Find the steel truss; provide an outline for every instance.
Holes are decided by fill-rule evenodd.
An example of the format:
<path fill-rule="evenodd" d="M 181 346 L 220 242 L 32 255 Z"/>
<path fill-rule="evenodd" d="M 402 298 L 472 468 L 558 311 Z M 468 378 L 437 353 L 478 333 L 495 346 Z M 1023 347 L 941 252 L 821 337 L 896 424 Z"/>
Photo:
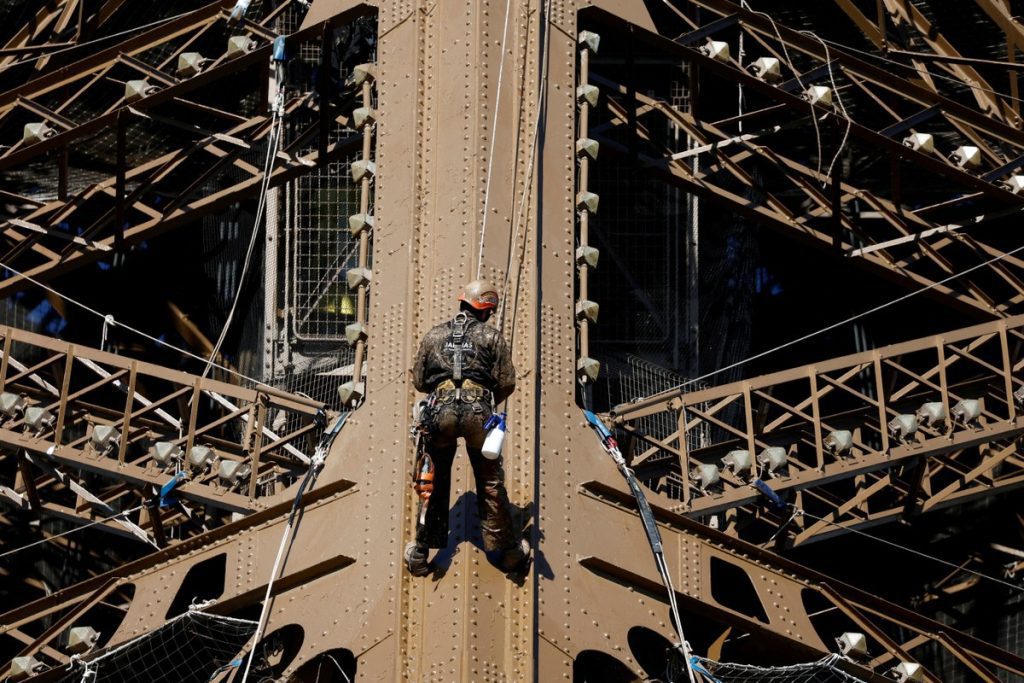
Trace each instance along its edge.
<path fill-rule="evenodd" d="M 326 420 L 319 404 L 260 385 L 252 389 L 204 378 L 10 328 L 2 328 L 3 357 L 0 361 L 0 394 L 6 408 L 0 428 L 3 502 L 44 515 L 56 515 L 80 524 L 144 505 L 139 513 L 105 522 L 101 528 L 133 535 L 160 547 L 260 509 L 305 472 L 317 437 Z M 161 488 L 177 477 L 172 493 L 161 495 Z"/>
<path fill-rule="evenodd" d="M 109 530 L 168 542 L 162 549 L 0 614 L 0 631 L 51 668 L 36 680 L 57 679 L 70 655 L 60 636 L 69 626 L 94 624 L 107 602 L 118 608 L 101 644 L 114 645 L 156 628 L 195 593 L 189 575 L 215 572 L 215 614 L 252 614 L 272 584 L 269 635 L 255 649 L 264 653 L 281 633 L 299 633 L 274 677 L 314 681 L 327 656 L 350 653 L 362 678 L 424 680 L 569 680 L 585 653 L 600 652 L 640 675 L 634 635 L 653 634 L 662 660 L 673 633 L 662 588 L 628 490 L 578 413 L 575 334 L 582 313 L 572 293 L 577 274 L 573 175 L 577 168 L 577 33 L 581 27 L 655 25 L 643 2 L 597 2 L 623 18 L 558 0 L 510 13 L 511 54 L 521 54 L 501 83 L 495 37 L 504 31 L 495 3 L 379 3 L 376 146 L 374 240 L 361 240 L 361 300 L 373 289 L 352 336 L 367 355 L 350 388 L 366 395 L 334 444 L 319 480 L 300 502 L 299 525 L 279 574 L 273 559 L 294 502 L 288 482 L 304 470 L 318 422 L 316 405 L 263 387 L 239 388 L 14 330 L 5 330 L 0 403 L 24 396 L 25 406 L 0 422 L 4 496 L 18 506 L 90 520 L 152 500 L 173 473 L 158 466 L 149 442 L 163 441 L 187 454 L 203 444 L 224 463 L 251 466 L 237 481 L 203 469 L 175 492 L 185 506 L 170 514 L 131 516 Z M 654 488 L 651 497 L 690 634 L 702 630 L 710 656 L 770 654 L 781 662 L 820 658 L 844 630 L 866 633 L 869 658 L 847 670 L 875 683 L 897 662 L 914 663 L 944 652 L 983 681 L 1024 674 L 1021 658 L 795 564 L 738 537 L 768 534 L 782 519 L 759 506 L 742 468 L 694 490 L 690 473 L 732 451 L 771 452 L 760 472 L 781 495 L 845 529 L 1016 487 L 1024 464 L 1013 448 L 1021 426 L 1016 396 L 1024 353 L 1016 260 L 1007 260 L 935 290 L 962 309 L 1001 321 L 692 394 L 657 396 L 608 415 L 634 442 L 633 466 Z M 583 127 L 610 149 L 633 153 L 623 135 L 636 136 L 643 166 L 785 230 L 918 287 L 1005 248 L 964 228 L 924 234 L 975 209 L 1017 211 L 1021 201 L 996 181 L 908 149 L 888 127 L 924 111 L 984 148 L 988 174 L 1019 156 L 1024 139 L 999 101 L 988 114 L 902 80 L 895 85 L 839 49 L 828 58 L 835 75 L 875 109 L 871 119 L 851 124 L 851 138 L 935 172 L 950 188 L 950 203 L 916 208 L 912 197 L 887 194 L 883 184 L 824 178 L 804 160 L 735 136 L 727 123 L 680 114 L 604 78 L 607 117 Z M 414 526 L 407 434 L 413 397 L 406 373 L 417 337 L 450 311 L 450 294 L 477 265 L 465 256 L 483 246 L 483 273 L 500 281 L 507 267 L 515 270 L 513 352 L 523 374 L 508 409 L 518 419 L 507 446 L 510 496 L 527 507 L 537 559 L 521 587 L 492 567 L 473 537 L 474 505 L 462 494 L 452 509 L 454 550 L 432 580 L 415 580 L 402 572 L 402 549 Z M 266 138 L 267 117 L 259 111 L 238 121 L 219 112 L 206 127 L 157 163 L 148 158 L 85 197 L 91 231 L 70 244 L 58 236 L 62 212 L 82 212 L 70 196 L 28 210 L 39 232 L 9 223 L 11 259 L 42 278 L 118 245 L 118 196 L 127 222 L 122 244 L 173 226 L 177 210 L 196 217 L 207 202 L 231 201 L 260 182 L 259 168 L 231 191 L 172 188 L 178 204 L 170 213 L 132 182 L 159 188 L 161 169 L 184 157 L 239 168 L 235 139 L 251 147 Z M 821 44 L 719 0 L 698 2 L 719 21 L 690 26 L 687 40 L 696 45 L 725 26 L 742 27 L 752 41 L 775 53 L 780 41 L 815 64 L 801 74 L 825 75 Z M 247 73 L 238 56 L 189 77 L 145 71 L 159 89 L 130 105 L 163 128 L 171 106 L 216 107 L 202 93 L 230 75 Z M 810 117 L 811 107 L 790 90 L 763 83 L 733 63 L 712 62 L 692 48 L 635 28 L 633 36 L 747 87 L 765 100 L 764 125 L 777 113 Z M 742 179 L 756 154 L 814 203 L 807 212 L 778 196 L 753 206 L 725 193 L 711 169 Z M 651 116 L 662 116 L 712 147 L 713 163 L 688 176 L 684 158 L 643 138 Z M 75 121 L 48 138 L 0 155 L 0 167 L 60 152 L 90 121 Z M 481 213 L 525 206 L 522 232 L 474 233 Z M 516 147 L 495 144 L 494 177 L 512 180 L 485 188 L 490 114 L 518 135 Z M 315 2 L 298 36 L 314 36 L 338 13 L 338 2 Z M 649 434 L 636 427 L 646 415 L 675 411 L 677 434 Z M 803 543 L 831 531 L 798 518 L 789 540 Z M 688 453 L 684 436 L 702 422 L 714 442 Z M 250 64 L 257 72 L 269 59 L 268 36 L 246 23 L 262 54 Z M 825 450 L 832 431 L 849 431 L 849 450 Z M 137 116 L 121 104 L 103 115 L 107 124 Z M 714 515 L 724 522 L 726 534 L 690 518 Z M 98 64 L 80 67 L 84 84 L 103 76 Z M 842 123 L 834 111 L 816 108 L 824 126 Z M 858 217 L 851 195 L 882 217 Z M 207 16 L 211 27 L 225 21 L 223 2 Z M 145 34 L 159 43 L 185 24 Z M 472 486 L 462 458 L 455 487 Z M 311 107 L 307 92 L 289 101 L 293 110 Z M 208 530 L 187 516 L 202 505 Z M 331 123 L 346 121 L 323 108 L 315 111 Z M 543 144 L 533 151 L 528 144 L 543 126 Z M 281 161 L 300 174 L 303 164 L 289 156 Z M 26 285 L 9 279 L 0 293 Z"/>
<path fill-rule="evenodd" d="M 0 95 L 0 129 L 10 131 L 29 116 L 46 127 L 43 133 L 24 137 L 0 154 L 0 172 L 43 159 L 58 165 L 58 192 L 55 200 L 42 202 L 7 193 L 8 199 L 26 207 L 21 214 L 2 223 L 7 244 L 0 261 L 33 278 L 46 279 L 151 238 L 257 193 L 263 182 L 263 169 L 241 157 L 264 149 L 273 119 L 265 104 L 273 33 L 267 28 L 290 3 L 283 4 L 259 23 L 232 24 L 224 2 L 216 2 L 58 71 L 40 77 Z M 286 118 L 302 112 L 315 114 L 276 156 L 269 181 L 271 188 L 360 148 L 361 135 L 353 133 L 332 143 L 324 132 L 349 126 L 349 117 L 336 112 L 328 97 L 318 98 L 314 83 L 310 90 L 290 90 L 284 107 Z M 68 191 L 69 152 L 113 130 L 116 173 L 73 194 Z M 297 51 L 306 43 L 319 42 L 329 29 L 367 13 L 362 5 L 290 35 L 287 49 Z M 163 136 L 181 145 L 152 158 L 129 156 L 125 141 L 131 134 Z M 125 89 L 102 111 L 81 107 L 87 113 L 78 120 L 69 117 L 77 102 L 109 99 L 111 83 L 143 83 L 131 94 Z M 224 50 L 219 56 L 202 54 L 200 66 L 183 71 L 178 62 L 183 53 L 213 44 Z M 222 87 L 227 83 L 246 94 L 242 102 L 228 112 Z M 17 275 L 0 283 L 0 295 L 8 295 L 28 284 Z"/>
<path fill-rule="evenodd" d="M 695 75 L 701 72 L 745 87 L 748 113 L 718 123 L 703 118 L 700 92 L 693 90 L 690 113 L 679 112 L 662 99 L 652 98 L 602 76 L 598 67 L 591 67 L 590 82 L 602 88 L 607 121 L 589 132 L 610 151 L 633 156 L 639 169 L 676 183 L 795 238 L 851 259 L 878 273 L 914 288 L 928 287 L 960 310 L 1002 317 L 1019 311 L 1024 298 L 1024 258 L 1005 252 L 1023 246 L 978 226 L 1021 212 L 1024 196 L 1014 193 L 1008 181 L 1024 164 L 1024 132 L 926 87 L 904 80 L 834 44 L 830 45 L 726 1 L 693 2 L 706 11 L 701 26 L 686 18 L 692 30 L 674 39 L 658 36 L 599 9 L 587 13 L 587 25 L 597 31 L 625 32 L 657 53 L 687 62 Z M 756 76 L 750 64 L 709 56 L 704 49 L 708 40 L 733 38 L 739 31 L 748 39 L 747 52 L 782 58 L 783 69 L 777 83 Z M 977 166 L 962 165 L 945 150 L 916 149 L 904 140 L 917 131 L 956 132 L 965 145 L 980 148 L 981 160 Z M 880 179 L 877 174 L 845 175 L 841 159 L 828 163 L 841 141 L 869 158 L 885 160 L 892 172 Z M 813 116 L 827 145 L 809 159 L 772 140 L 790 129 L 808 127 Z M 900 176 L 909 168 L 928 173 L 949 189 L 939 203 L 901 186 Z M 648 130 L 654 119 L 679 127 L 698 145 L 696 150 L 668 149 Z M 828 103 L 809 104 L 805 90 L 815 85 L 839 90 Z M 773 179 L 783 181 L 777 190 L 756 187 L 753 167 L 768 169 Z M 730 179 L 758 192 L 762 199 L 754 201 L 730 188 Z M 991 260 L 979 270 L 947 282 L 949 276 Z M 695 172 L 691 159 L 700 157 L 700 170 Z M 785 56 L 801 59 L 799 68 Z M 741 134 L 735 124 L 747 122 Z"/>

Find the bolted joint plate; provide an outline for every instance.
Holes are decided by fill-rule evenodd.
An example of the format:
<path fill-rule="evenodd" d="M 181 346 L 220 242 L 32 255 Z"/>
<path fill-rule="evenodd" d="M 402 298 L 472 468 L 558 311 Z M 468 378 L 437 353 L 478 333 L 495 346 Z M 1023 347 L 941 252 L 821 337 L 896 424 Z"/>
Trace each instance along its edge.
<path fill-rule="evenodd" d="M 597 248 L 585 245 L 577 248 L 575 256 L 577 266 L 581 266 L 585 265 L 591 268 L 597 268 L 599 262 L 600 252 Z"/>
<path fill-rule="evenodd" d="M 346 271 L 346 280 L 350 289 L 355 289 L 368 286 L 372 280 L 372 271 L 364 268 L 354 268 Z"/>
<path fill-rule="evenodd" d="M 346 340 L 350 345 L 355 346 L 358 342 L 366 340 L 368 335 L 365 326 L 360 323 L 352 323 L 347 325 L 346 324 L 345 333 Z"/>
<path fill-rule="evenodd" d="M 600 35 L 590 31 L 580 31 L 577 37 L 577 44 L 595 54 L 598 53 L 600 41 Z"/>
<path fill-rule="evenodd" d="M 374 178 L 376 171 L 376 166 L 374 162 L 369 160 L 357 160 L 351 164 L 351 173 L 354 182 L 359 182 L 365 177 Z"/>
<path fill-rule="evenodd" d="M 591 324 L 597 324 L 599 313 L 599 304 L 591 300 L 581 300 L 576 302 L 576 314 L 577 320 L 587 319 Z"/>
<path fill-rule="evenodd" d="M 588 357 L 584 357 L 577 360 L 577 378 L 584 383 L 590 383 L 595 382 L 599 378 L 601 363 L 595 359 Z"/>
<path fill-rule="evenodd" d="M 586 211 L 592 215 L 597 213 L 599 205 L 599 194 L 584 190 L 576 194 L 576 209 L 582 211 Z"/>
<path fill-rule="evenodd" d="M 578 86 L 576 92 L 577 101 L 584 101 L 592 107 L 596 107 L 600 96 L 600 91 L 597 86 L 588 83 Z"/>
<path fill-rule="evenodd" d="M 337 392 L 342 405 L 347 406 L 352 406 L 358 403 L 365 395 L 365 382 L 359 382 L 349 381 L 339 386 Z"/>
<path fill-rule="evenodd" d="M 596 160 L 598 156 L 600 146 L 598 141 L 593 139 L 584 137 L 577 140 L 576 143 L 576 152 L 578 157 L 582 156 L 586 156 L 593 160 Z"/>
<path fill-rule="evenodd" d="M 349 216 L 348 221 L 349 229 L 352 235 L 357 237 L 365 230 L 371 230 L 374 226 L 374 219 L 373 215 L 366 213 L 361 213 Z"/>

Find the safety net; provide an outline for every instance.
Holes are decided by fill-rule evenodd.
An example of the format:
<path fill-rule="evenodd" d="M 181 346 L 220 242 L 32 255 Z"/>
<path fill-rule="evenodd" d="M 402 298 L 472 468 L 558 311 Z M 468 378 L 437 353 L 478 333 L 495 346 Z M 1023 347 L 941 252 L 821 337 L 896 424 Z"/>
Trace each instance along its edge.
<path fill-rule="evenodd" d="M 859 679 L 845 672 L 838 667 L 842 659 L 837 655 L 832 655 L 816 662 L 784 666 L 758 666 L 718 662 L 701 658 L 694 658 L 694 671 L 709 683 L 756 682 L 765 683 L 864 683 Z M 688 681 L 687 672 L 683 671 L 669 677 L 675 683 Z"/>
<path fill-rule="evenodd" d="M 173 619 L 160 628 L 113 648 L 73 660 L 70 673 L 59 679 L 59 683 L 125 683 L 141 681 L 152 683 L 204 683 L 211 680 L 218 671 L 239 664 L 236 656 L 255 631 L 257 622 L 207 614 L 193 610 Z"/>

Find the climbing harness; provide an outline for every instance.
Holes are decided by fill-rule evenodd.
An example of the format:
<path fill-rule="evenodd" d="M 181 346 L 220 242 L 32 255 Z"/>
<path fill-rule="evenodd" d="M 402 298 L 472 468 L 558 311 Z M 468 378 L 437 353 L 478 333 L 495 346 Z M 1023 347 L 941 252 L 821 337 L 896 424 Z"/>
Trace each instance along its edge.
<path fill-rule="evenodd" d="M 466 333 L 473 321 L 465 311 L 460 311 L 453 319 L 451 323 L 451 331 L 450 342 L 453 351 L 452 364 L 452 379 L 456 384 L 456 400 L 460 398 L 461 383 L 463 379 L 463 341 Z"/>
<path fill-rule="evenodd" d="M 680 641 L 676 648 L 678 653 L 686 664 L 686 669 L 690 683 L 697 683 L 691 661 L 691 651 L 683 633 L 681 620 L 676 599 L 676 594 L 666 562 L 661 538 L 653 513 L 634 473 L 628 466 L 614 437 L 610 431 L 591 410 L 584 410 L 587 421 L 597 434 L 605 450 L 615 463 L 619 471 L 625 479 L 635 500 L 650 547 L 667 593 L 674 625 Z"/>

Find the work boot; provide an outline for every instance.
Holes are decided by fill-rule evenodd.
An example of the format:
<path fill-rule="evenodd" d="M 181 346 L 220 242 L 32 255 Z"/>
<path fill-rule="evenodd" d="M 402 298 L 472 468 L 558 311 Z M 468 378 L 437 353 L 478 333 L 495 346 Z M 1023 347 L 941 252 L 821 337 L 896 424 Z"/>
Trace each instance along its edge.
<path fill-rule="evenodd" d="M 513 546 L 503 551 L 502 557 L 500 563 L 502 570 L 511 574 L 519 574 L 524 573 L 528 566 L 531 559 L 531 549 L 529 543 L 525 540 L 521 540 L 519 544 Z"/>
<path fill-rule="evenodd" d="M 407 569 L 413 576 L 420 577 L 427 576 L 430 572 L 430 565 L 428 561 L 428 551 L 427 547 L 419 544 L 414 541 L 409 543 L 405 548 L 404 557 Z"/>

